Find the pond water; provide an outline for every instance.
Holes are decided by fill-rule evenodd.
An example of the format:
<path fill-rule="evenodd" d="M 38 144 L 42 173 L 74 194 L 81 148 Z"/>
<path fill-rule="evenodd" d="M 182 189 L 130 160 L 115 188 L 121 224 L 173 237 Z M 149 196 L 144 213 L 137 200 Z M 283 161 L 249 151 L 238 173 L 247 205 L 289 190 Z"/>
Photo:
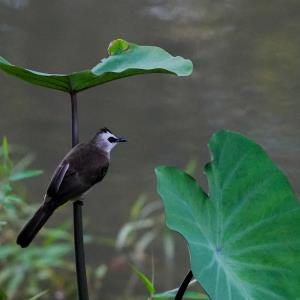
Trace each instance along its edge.
<path fill-rule="evenodd" d="M 118 135 L 128 137 L 129 143 L 120 145 L 113 153 L 111 167 L 106 178 L 87 197 L 84 212 L 88 221 L 86 231 L 99 236 L 115 236 L 119 228 L 127 221 L 131 206 L 140 194 L 147 194 L 149 201 L 156 201 L 154 167 L 161 164 L 185 167 L 190 159 L 197 159 L 196 175 L 205 187 L 206 183 L 201 170 L 209 158 L 207 143 L 212 133 L 221 128 L 239 131 L 260 143 L 289 177 L 296 193 L 300 195 L 300 140 L 299 136 L 300 118 L 300 58 L 300 2 L 296 0 L 227 0 L 223 1 L 201 0 L 161 0 L 74 1 L 0 0 L 0 54 L 13 63 L 42 71 L 55 73 L 77 71 L 94 65 L 105 55 L 110 40 L 121 37 L 135 43 L 161 46 L 173 54 L 190 58 L 194 63 L 194 72 L 191 77 L 181 78 L 158 74 L 126 78 L 80 93 L 80 140 L 88 140 L 100 128 L 106 126 Z M 35 202 L 41 201 L 47 183 L 58 162 L 70 147 L 70 104 L 68 96 L 60 92 L 33 86 L 0 72 L 0 136 L 7 135 L 11 143 L 23 145 L 36 155 L 34 167 L 45 170 L 43 175 L 27 182 L 30 201 Z M 156 277 L 161 289 L 175 287 L 187 270 L 188 254 L 183 241 L 179 238 L 175 264 L 179 273 L 167 274 L 158 269 Z M 124 286 L 130 270 L 111 275 L 104 289 L 101 299 L 109 299 L 119 286 Z M 87 247 L 87 261 L 96 265 L 112 259 L 117 253 L 100 247 Z M 70 205 L 58 213 L 48 224 L 53 225 L 71 217 L 72 210 Z M 158 246 L 152 250 L 155 262 L 159 264 L 164 259 Z"/>

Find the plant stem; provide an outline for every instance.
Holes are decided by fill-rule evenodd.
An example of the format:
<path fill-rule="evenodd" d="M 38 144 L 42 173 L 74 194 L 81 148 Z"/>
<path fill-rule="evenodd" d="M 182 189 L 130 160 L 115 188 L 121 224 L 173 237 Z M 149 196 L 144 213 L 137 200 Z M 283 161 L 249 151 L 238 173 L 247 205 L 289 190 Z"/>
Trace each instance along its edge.
<path fill-rule="evenodd" d="M 82 213 L 83 202 L 79 199 L 73 202 L 74 231 L 75 258 L 76 262 L 76 270 L 79 300 L 89 300 L 88 292 L 86 272 L 84 247 L 83 238 Z M 79 142 L 78 109 L 78 104 L 77 97 L 76 93 L 70 93 L 71 98 L 72 118 L 72 147 L 76 146 Z"/>
<path fill-rule="evenodd" d="M 77 95 L 76 93 L 72 93 L 70 94 L 71 98 L 71 102 L 72 116 L 72 147 L 76 146 L 79 142 L 79 130 L 78 111 L 78 106 Z"/>
<path fill-rule="evenodd" d="M 198 282 L 197 281 L 195 278 L 192 282 L 193 276 L 194 278 L 192 271 L 190 270 L 187 274 L 184 280 L 181 284 L 175 297 L 174 300 L 182 300 L 185 293 L 189 285 L 193 284 L 194 282 Z M 203 291 L 207 296 L 209 300 L 211 300 L 210 296 L 200 283 L 199 281 L 198 283 Z"/>
<path fill-rule="evenodd" d="M 193 277 L 192 271 L 190 270 L 187 274 L 184 280 L 181 284 L 175 297 L 174 300 L 179 300 L 183 299 L 184 293 L 185 293 L 188 286 Z"/>

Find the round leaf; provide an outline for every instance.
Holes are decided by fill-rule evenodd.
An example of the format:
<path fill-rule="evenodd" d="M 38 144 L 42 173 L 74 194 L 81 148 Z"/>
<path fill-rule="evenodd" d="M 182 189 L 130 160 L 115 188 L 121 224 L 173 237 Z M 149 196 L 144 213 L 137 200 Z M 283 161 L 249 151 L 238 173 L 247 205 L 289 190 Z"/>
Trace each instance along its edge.
<path fill-rule="evenodd" d="M 191 74 L 193 67 L 191 61 L 178 56 L 174 57 L 164 50 L 158 47 L 150 46 L 140 46 L 121 39 L 118 39 L 110 43 L 108 50 L 109 56 L 101 60 L 99 64 L 90 69 L 68 74 L 52 74 L 44 73 L 16 66 L 10 63 L 0 56 L 0 69 L 12 75 L 34 84 L 71 93 L 75 93 L 114 80 L 134 75 L 152 73 L 166 73 L 181 76 L 187 76 Z"/>
<path fill-rule="evenodd" d="M 220 131 L 213 136 L 209 144 L 212 155 L 212 161 L 205 168 L 205 174 L 208 178 L 209 188 L 209 195 L 205 194 L 192 177 L 176 168 L 160 167 L 156 169 L 158 184 L 158 191 L 164 202 L 167 226 L 181 233 L 187 241 L 191 257 L 191 265 L 194 276 L 206 290 L 212 299 L 224 300 L 239 299 L 276 300 L 299 299 L 300 291 L 300 215 L 299 204 L 286 177 L 273 163 L 262 148 L 258 145 L 240 134 L 228 131 Z"/>

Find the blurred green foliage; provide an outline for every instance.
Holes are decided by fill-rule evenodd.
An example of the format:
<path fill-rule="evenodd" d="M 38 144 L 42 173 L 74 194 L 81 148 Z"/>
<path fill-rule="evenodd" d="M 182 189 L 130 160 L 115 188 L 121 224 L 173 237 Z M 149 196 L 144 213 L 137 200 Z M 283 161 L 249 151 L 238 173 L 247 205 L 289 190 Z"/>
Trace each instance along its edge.
<path fill-rule="evenodd" d="M 69 284 L 66 274 L 73 270 L 73 265 L 66 260 L 66 256 L 72 248 L 72 238 L 66 230 L 67 225 L 65 224 L 55 229 L 45 229 L 41 232 L 40 239 L 26 250 L 20 248 L 15 241 L 17 235 L 20 229 L 35 210 L 35 205 L 25 202 L 25 194 L 20 181 L 36 176 L 42 173 L 41 171 L 27 169 L 32 159 L 28 156 L 23 157 L 14 164 L 10 157 L 11 153 L 9 145 L 6 138 L 3 138 L 2 145 L 0 149 L 0 288 L 4 291 L 0 293 L 0 299 L 6 299 L 3 292 L 7 295 L 7 299 L 19 299 L 20 295 L 33 299 L 37 299 L 43 295 L 43 299 L 54 299 L 56 295 L 49 293 L 49 297 L 44 290 L 49 289 L 60 294 L 72 293 L 73 286 Z"/>
<path fill-rule="evenodd" d="M 120 229 L 115 240 L 115 247 L 123 261 L 127 263 L 135 266 L 125 289 L 127 297 L 133 297 L 139 293 L 138 286 L 142 283 L 148 291 L 150 299 L 160 299 L 154 297 L 155 293 L 151 286 L 154 288 L 154 280 L 147 281 L 147 277 L 143 272 L 152 268 L 152 276 L 155 277 L 155 269 L 154 265 L 158 265 L 161 273 L 162 269 L 167 277 L 163 280 L 157 279 L 158 288 L 166 285 L 168 288 L 173 281 L 172 275 L 176 272 L 175 268 L 176 264 L 176 241 L 172 232 L 165 226 L 164 219 L 164 214 L 162 202 L 158 199 L 150 199 L 148 194 L 142 193 L 137 198 L 129 209 L 129 215 L 128 219 Z M 197 159 L 190 159 L 185 167 L 185 171 L 192 176 L 196 172 L 197 163 Z M 174 299 L 177 289 L 158 294 L 161 299 L 170 299 L 172 294 Z M 201 299 L 199 292 L 188 294 L 189 299 Z M 146 299 L 141 296 L 137 299 Z M 161 255 L 158 257 L 157 253 L 158 251 Z M 125 298 L 129 300 L 134 298 Z"/>
<path fill-rule="evenodd" d="M 134 267 L 132 267 L 132 268 L 134 272 L 147 290 L 149 294 L 147 300 L 163 300 L 174 299 L 178 291 L 178 288 L 160 293 L 156 293 L 156 288 L 152 280 L 145 275 L 145 274 Z M 209 300 L 207 299 L 209 299 L 207 295 L 198 291 L 186 291 L 185 294 L 184 299 Z M 192 280 L 189 285 L 196 283 L 196 280 Z"/>

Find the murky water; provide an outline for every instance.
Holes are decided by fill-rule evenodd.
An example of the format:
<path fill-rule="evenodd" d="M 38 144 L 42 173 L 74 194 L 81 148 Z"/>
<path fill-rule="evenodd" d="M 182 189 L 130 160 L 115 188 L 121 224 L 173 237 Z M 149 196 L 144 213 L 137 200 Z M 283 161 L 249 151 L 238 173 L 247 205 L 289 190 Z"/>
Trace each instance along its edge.
<path fill-rule="evenodd" d="M 147 193 L 151 199 L 156 199 L 154 167 L 163 164 L 183 167 L 192 158 L 196 158 L 199 165 L 197 174 L 204 183 L 201 173 L 202 166 L 210 159 L 206 145 L 211 134 L 222 127 L 242 132 L 260 143 L 287 174 L 297 193 L 300 194 L 300 140 L 299 136 L 300 118 L 300 59 L 300 2 L 296 0 L 238 0 L 215 1 L 209 0 L 79 1 L 0 0 L 0 54 L 13 63 L 47 72 L 66 72 L 79 70 L 95 64 L 106 55 L 106 47 L 112 39 L 120 37 L 140 44 L 159 45 L 172 53 L 192 59 L 195 71 L 191 77 L 179 78 L 163 75 L 150 75 L 123 79 L 79 94 L 81 140 L 89 139 L 100 127 L 107 126 L 117 134 L 127 137 L 130 143 L 121 146 L 113 152 L 111 168 L 105 180 L 88 196 L 84 209 L 89 221 L 87 230 L 95 235 L 114 236 L 121 225 L 127 220 L 130 206 L 141 193 Z M 69 97 L 63 93 L 29 85 L 0 72 L 0 135 L 7 135 L 12 143 L 24 145 L 36 153 L 35 167 L 46 170 L 44 175 L 29 182 L 31 201 L 40 201 L 50 176 L 57 163 L 70 146 Z M 183 273 L 174 275 L 170 283 L 162 274 L 157 273 L 162 288 L 174 287 L 183 276 L 188 258 L 185 248 L 181 247 L 178 256 L 182 260 L 176 263 Z M 110 256 L 106 249 L 100 252 L 98 248 L 87 251 L 88 261 L 98 265 Z M 61 211 L 51 224 L 72 216 L 70 207 Z M 113 286 L 119 285 L 111 278 L 103 299 L 108 299 Z M 124 273 L 118 280 L 125 281 L 129 273 Z M 154 252 L 155 259 L 160 260 L 160 252 Z"/>

